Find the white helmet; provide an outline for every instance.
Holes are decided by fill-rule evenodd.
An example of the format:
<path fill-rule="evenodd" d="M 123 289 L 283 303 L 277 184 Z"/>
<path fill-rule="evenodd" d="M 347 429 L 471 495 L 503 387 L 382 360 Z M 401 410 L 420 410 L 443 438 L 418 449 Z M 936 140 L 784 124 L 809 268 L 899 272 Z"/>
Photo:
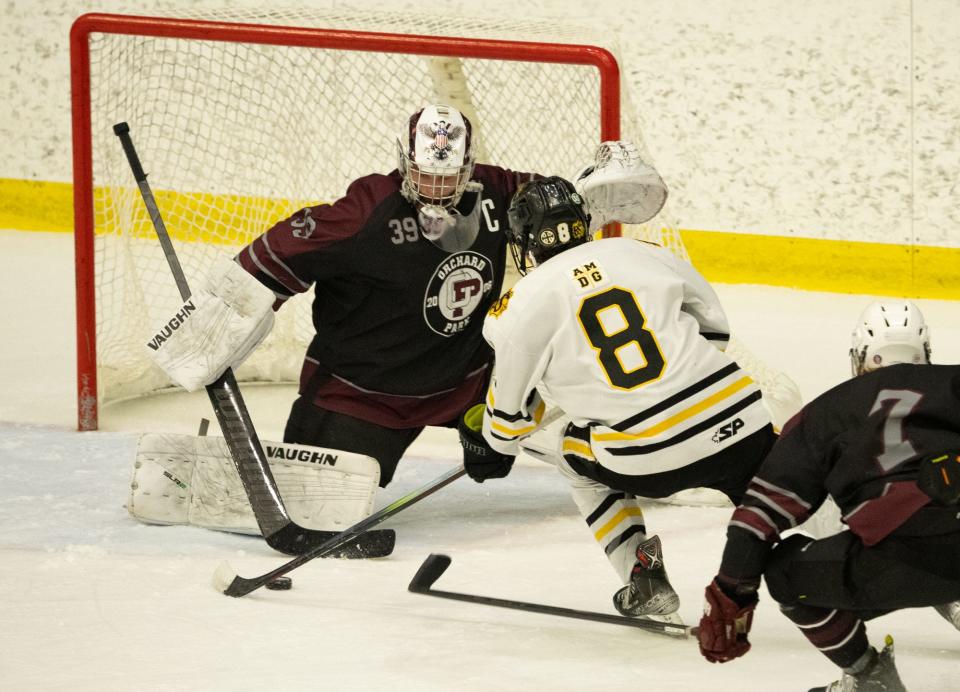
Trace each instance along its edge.
<path fill-rule="evenodd" d="M 919 309 L 911 301 L 877 301 L 869 305 L 862 313 L 852 334 L 852 346 L 850 353 L 853 375 L 857 376 L 884 366 L 899 363 L 921 364 L 930 362 L 929 330 Z"/>
<path fill-rule="evenodd" d="M 398 169 L 403 179 L 401 190 L 404 196 L 418 207 L 429 206 L 447 209 L 457 204 L 464 192 L 472 174 L 474 165 L 474 153 L 472 125 L 469 120 L 453 107 L 445 105 L 429 105 L 411 116 L 405 129 L 398 141 Z"/>

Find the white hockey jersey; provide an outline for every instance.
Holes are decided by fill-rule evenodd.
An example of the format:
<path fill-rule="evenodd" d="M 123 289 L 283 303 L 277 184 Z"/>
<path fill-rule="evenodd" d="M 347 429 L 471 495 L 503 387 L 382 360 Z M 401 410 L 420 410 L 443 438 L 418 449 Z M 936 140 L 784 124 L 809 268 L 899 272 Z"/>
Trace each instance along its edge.
<path fill-rule="evenodd" d="M 571 428 L 563 439 L 561 453 L 598 463 L 619 474 L 642 475 L 670 471 L 702 460 L 771 423 L 757 384 L 723 351 L 729 339 L 728 320 L 711 285 L 690 265 L 659 246 L 627 238 L 611 238 L 583 244 L 558 254 L 524 277 L 489 310 L 482 333 L 495 350 L 495 366 L 488 394 L 483 433 L 492 446 L 503 454 L 517 454 L 520 439 L 534 431 L 544 411 L 544 398 L 562 409 L 581 430 Z"/>

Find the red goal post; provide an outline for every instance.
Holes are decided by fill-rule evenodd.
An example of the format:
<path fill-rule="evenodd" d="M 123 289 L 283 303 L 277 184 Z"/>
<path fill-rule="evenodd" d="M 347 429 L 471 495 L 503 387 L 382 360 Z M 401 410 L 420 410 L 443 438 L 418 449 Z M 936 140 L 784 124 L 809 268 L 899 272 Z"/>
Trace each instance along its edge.
<path fill-rule="evenodd" d="M 407 115 L 431 100 L 452 103 L 474 118 L 487 161 L 511 168 L 568 176 L 589 159 L 598 141 L 621 138 L 621 72 L 614 52 L 598 45 L 489 38 L 485 35 L 537 37 L 529 28 L 463 26 L 464 36 L 457 36 L 458 24 L 397 26 L 403 33 L 368 29 L 392 27 L 383 14 L 352 17 L 283 16 L 267 12 L 251 17 L 151 17 L 91 13 L 77 18 L 71 30 L 71 62 L 76 273 L 78 428 L 96 430 L 102 403 L 171 386 L 144 354 L 150 328 L 180 302 L 128 169 L 110 127 L 123 119 L 130 124 L 165 221 L 180 252 L 187 275 L 197 277 L 217 253 L 236 251 L 274 223 L 307 203 L 333 202 L 355 176 L 395 168 L 393 142 L 399 126 Z M 290 327 L 280 326 L 237 374 L 240 381 L 295 381 L 310 331 L 309 308 L 288 306 Z M 633 120 L 623 135 L 643 144 Z"/>

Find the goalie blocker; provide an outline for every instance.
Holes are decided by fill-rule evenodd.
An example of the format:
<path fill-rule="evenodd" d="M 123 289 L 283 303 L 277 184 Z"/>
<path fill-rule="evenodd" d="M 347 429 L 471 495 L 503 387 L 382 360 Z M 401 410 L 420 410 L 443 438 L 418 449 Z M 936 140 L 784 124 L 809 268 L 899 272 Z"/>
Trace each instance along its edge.
<path fill-rule="evenodd" d="M 274 324 L 273 306 L 277 298 L 271 290 L 262 284 L 231 259 L 219 256 L 200 286 L 160 328 L 146 344 L 149 356 L 174 382 L 189 391 L 195 391 L 215 382 L 229 367 L 238 367 L 268 335 Z"/>
<path fill-rule="evenodd" d="M 127 508 L 131 516 L 147 524 L 185 525 L 260 536 L 258 525 L 224 439 L 219 437 L 199 437 L 175 434 L 145 433 L 139 439 Z M 370 514 L 379 480 L 379 466 L 373 457 L 337 450 L 303 445 L 264 441 L 263 445 L 280 494 L 291 518 L 300 526 L 314 530 L 341 532 Z"/>

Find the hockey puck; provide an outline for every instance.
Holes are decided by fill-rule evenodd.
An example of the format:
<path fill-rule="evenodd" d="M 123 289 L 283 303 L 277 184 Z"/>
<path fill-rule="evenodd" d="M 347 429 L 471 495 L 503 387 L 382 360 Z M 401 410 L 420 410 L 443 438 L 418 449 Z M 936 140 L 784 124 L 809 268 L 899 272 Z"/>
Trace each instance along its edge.
<path fill-rule="evenodd" d="M 292 587 L 292 579 L 285 576 L 279 576 L 269 581 L 264 585 L 267 589 L 274 590 L 290 590 Z"/>

